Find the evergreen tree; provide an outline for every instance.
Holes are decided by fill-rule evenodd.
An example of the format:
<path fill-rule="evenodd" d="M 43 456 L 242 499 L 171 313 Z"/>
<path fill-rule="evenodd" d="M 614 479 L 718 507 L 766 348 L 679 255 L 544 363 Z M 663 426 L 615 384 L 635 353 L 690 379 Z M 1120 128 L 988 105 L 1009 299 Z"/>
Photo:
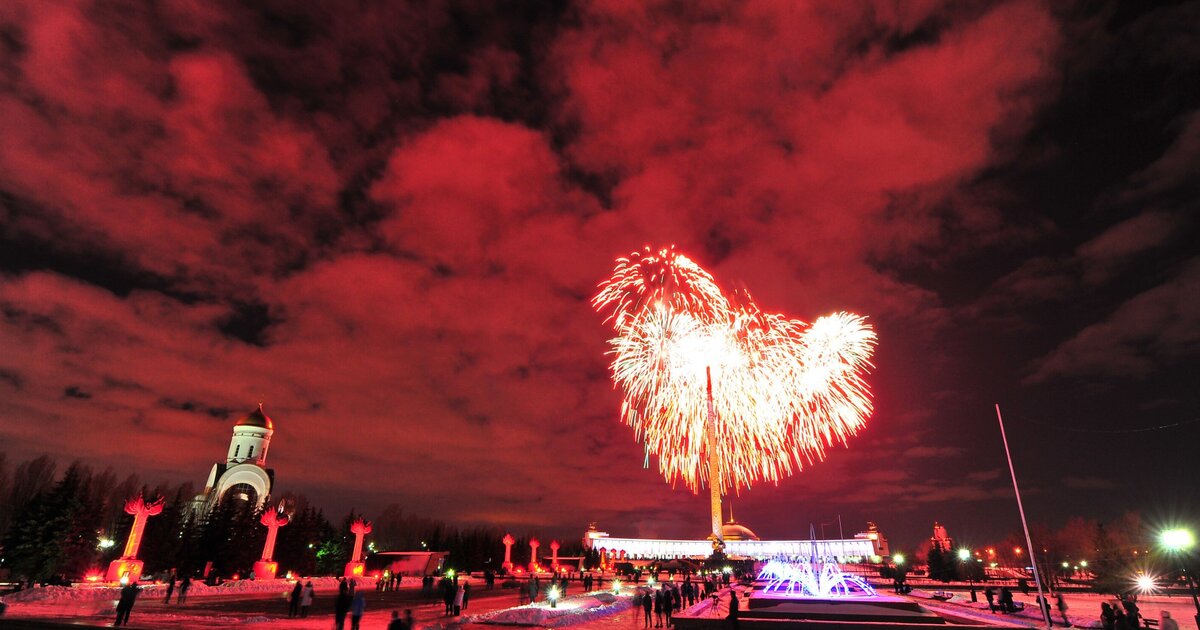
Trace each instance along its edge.
<path fill-rule="evenodd" d="M 956 578 L 956 569 L 954 561 L 948 558 L 939 545 L 935 544 L 930 546 L 927 556 L 928 573 L 930 579 L 938 580 L 944 582 L 950 582 Z"/>
<path fill-rule="evenodd" d="M 161 514 L 148 520 L 145 529 L 140 557 L 145 561 L 145 574 L 154 574 L 179 568 L 182 563 L 182 550 L 184 546 L 183 530 L 185 522 L 191 509 L 190 489 L 180 486 L 174 490 L 172 498 L 167 502 Z"/>
<path fill-rule="evenodd" d="M 316 546 L 315 571 L 317 575 L 340 575 L 348 561 L 351 549 L 347 539 L 349 535 L 349 523 L 355 513 L 352 511 L 341 529 L 335 529 L 321 514 L 318 533 L 318 542 Z"/>
<path fill-rule="evenodd" d="M 14 575 L 42 581 L 60 574 L 70 578 L 79 578 L 94 564 L 96 552 L 98 512 L 88 501 L 87 493 L 90 470 L 76 462 L 67 469 L 63 477 L 49 489 L 38 493 L 28 501 L 16 515 L 5 537 L 6 558 Z"/>

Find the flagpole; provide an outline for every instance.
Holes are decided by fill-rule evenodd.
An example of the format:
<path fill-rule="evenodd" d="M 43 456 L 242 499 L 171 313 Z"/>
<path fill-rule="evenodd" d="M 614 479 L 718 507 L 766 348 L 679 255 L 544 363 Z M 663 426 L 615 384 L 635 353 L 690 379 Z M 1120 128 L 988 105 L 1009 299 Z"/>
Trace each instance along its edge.
<path fill-rule="evenodd" d="M 1048 628 L 1053 627 L 1049 612 L 1049 603 L 1044 594 L 1035 556 L 1030 533 L 1022 503 L 1014 467 L 1005 432 L 1000 408 L 997 402 L 995 406 L 1001 434 L 1013 484 L 1020 516 L 1027 544 L 1028 557 L 1032 567 L 1033 575 L 1041 604 L 1041 612 Z"/>

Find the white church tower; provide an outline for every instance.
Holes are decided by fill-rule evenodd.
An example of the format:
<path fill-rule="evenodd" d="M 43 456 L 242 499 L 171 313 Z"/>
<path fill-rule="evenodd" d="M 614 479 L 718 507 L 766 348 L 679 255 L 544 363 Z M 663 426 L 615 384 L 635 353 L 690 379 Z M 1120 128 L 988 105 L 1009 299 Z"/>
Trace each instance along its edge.
<path fill-rule="evenodd" d="M 236 422 L 233 428 L 233 434 L 225 461 L 214 464 L 207 481 L 202 495 L 198 498 L 206 507 L 220 500 L 230 499 L 251 502 L 260 507 L 270 494 L 273 483 L 274 471 L 266 467 L 266 457 L 273 431 L 273 422 L 265 413 L 260 402 L 258 408 Z"/>

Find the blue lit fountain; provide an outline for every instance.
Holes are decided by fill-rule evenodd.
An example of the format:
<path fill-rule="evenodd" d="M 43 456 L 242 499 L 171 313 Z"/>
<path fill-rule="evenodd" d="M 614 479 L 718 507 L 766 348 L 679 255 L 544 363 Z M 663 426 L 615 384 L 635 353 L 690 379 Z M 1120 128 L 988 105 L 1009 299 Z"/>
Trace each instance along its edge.
<path fill-rule="evenodd" d="M 740 627 L 747 630 L 937 630 L 952 624 L 962 629 L 989 627 L 985 623 L 929 610 L 914 600 L 896 595 L 877 593 L 864 577 L 844 572 L 833 558 L 780 558 L 768 560 L 759 570 L 754 587 L 738 586 L 740 603 Z M 701 603 L 674 616 L 675 630 L 727 630 L 728 593 L 715 600 Z"/>
<path fill-rule="evenodd" d="M 779 559 L 768 561 L 758 574 L 758 581 L 764 584 L 761 593 L 769 596 L 823 598 L 876 597 L 876 592 L 863 578 L 842 572 L 837 563 L 815 560 L 792 562 Z"/>

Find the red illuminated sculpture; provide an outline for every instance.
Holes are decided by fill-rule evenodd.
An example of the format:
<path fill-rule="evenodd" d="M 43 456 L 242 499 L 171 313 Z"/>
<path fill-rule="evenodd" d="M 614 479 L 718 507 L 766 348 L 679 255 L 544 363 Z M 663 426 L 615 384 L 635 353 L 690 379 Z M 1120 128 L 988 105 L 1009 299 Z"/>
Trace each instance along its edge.
<path fill-rule="evenodd" d="M 506 571 L 511 571 L 513 567 L 513 564 L 511 560 L 511 553 L 512 547 L 515 543 L 515 539 L 510 534 L 506 534 L 502 541 L 505 546 L 505 557 L 503 565 L 502 565 Z"/>
<path fill-rule="evenodd" d="M 145 502 L 143 497 L 140 493 L 137 497 L 128 500 L 124 510 L 135 518 L 122 556 L 110 563 L 106 576 L 106 582 L 118 582 L 124 578 L 131 582 L 135 582 L 140 579 L 143 568 L 143 562 L 136 557 L 139 549 L 147 519 L 162 512 L 165 499 L 161 497 L 150 503 Z"/>
<path fill-rule="evenodd" d="M 556 571 L 559 567 L 558 558 L 558 551 L 560 548 L 560 544 L 557 540 L 553 540 L 550 544 L 550 548 L 552 552 L 551 565 L 552 569 Z"/>
<path fill-rule="evenodd" d="M 529 542 L 531 549 L 531 559 L 529 565 L 529 570 L 531 573 L 538 571 L 537 555 L 537 551 L 540 545 L 540 541 L 536 538 L 532 538 Z"/>
<path fill-rule="evenodd" d="M 357 577 L 361 577 L 364 573 L 365 563 L 361 560 L 363 540 L 364 536 L 372 531 L 371 523 L 362 519 L 357 519 L 351 525 L 351 531 L 356 537 L 351 560 L 345 567 L 345 576 L 350 578 Z"/>
<path fill-rule="evenodd" d="M 257 579 L 275 579 L 278 565 L 272 558 L 277 536 L 278 528 L 288 524 L 290 518 L 282 501 L 275 509 L 266 511 L 261 518 L 261 523 L 267 527 L 268 531 L 261 559 L 254 564 L 254 574 Z"/>

